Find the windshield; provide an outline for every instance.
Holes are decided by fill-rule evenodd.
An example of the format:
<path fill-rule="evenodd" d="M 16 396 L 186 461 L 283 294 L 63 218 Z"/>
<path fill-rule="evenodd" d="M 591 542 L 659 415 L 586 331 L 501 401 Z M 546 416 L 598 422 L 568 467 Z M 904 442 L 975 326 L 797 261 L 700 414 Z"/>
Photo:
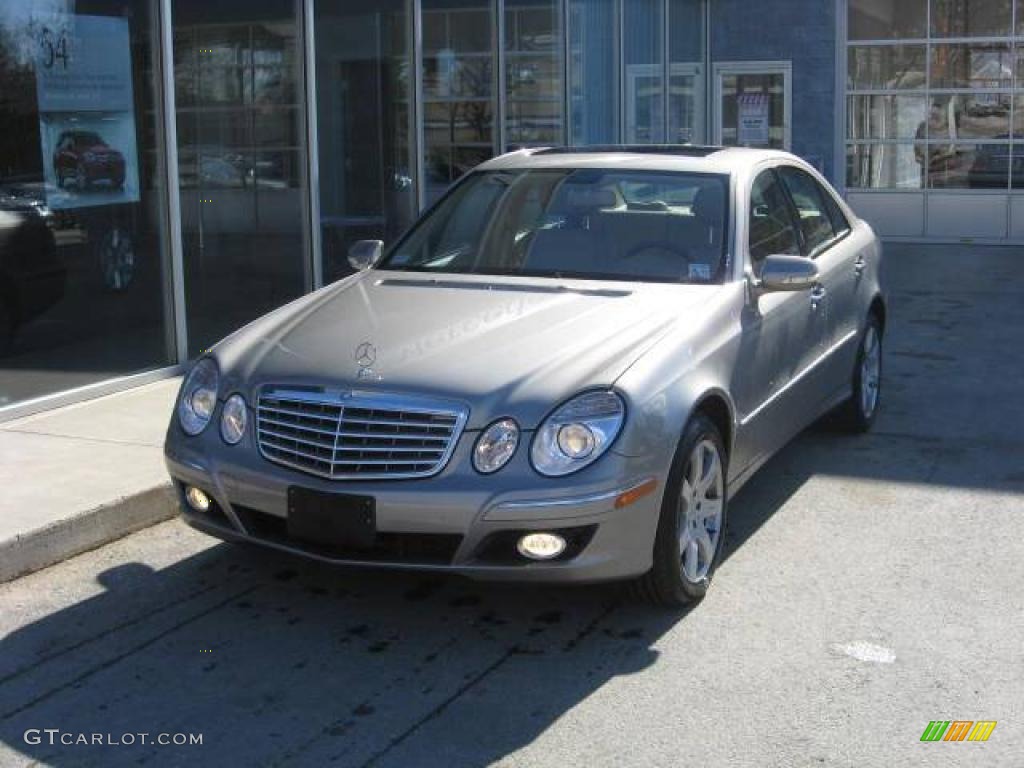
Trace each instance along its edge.
<path fill-rule="evenodd" d="M 470 175 L 407 234 L 379 267 L 383 269 L 451 273 L 695 283 L 721 283 L 725 270 L 725 229 L 728 177 L 721 175 L 651 171 L 631 171 L 589 168 L 478 172 Z"/>

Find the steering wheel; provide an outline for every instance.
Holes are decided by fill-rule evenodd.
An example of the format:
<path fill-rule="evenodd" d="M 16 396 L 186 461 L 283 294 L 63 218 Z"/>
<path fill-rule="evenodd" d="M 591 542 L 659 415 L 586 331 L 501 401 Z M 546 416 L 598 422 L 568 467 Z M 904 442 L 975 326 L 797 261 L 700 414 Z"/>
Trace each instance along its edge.
<path fill-rule="evenodd" d="M 679 259 L 680 275 L 687 275 L 689 271 L 689 251 L 673 242 L 665 240 L 642 241 L 631 248 L 623 255 L 623 259 L 634 259 L 647 252 L 658 252 L 669 253 Z"/>

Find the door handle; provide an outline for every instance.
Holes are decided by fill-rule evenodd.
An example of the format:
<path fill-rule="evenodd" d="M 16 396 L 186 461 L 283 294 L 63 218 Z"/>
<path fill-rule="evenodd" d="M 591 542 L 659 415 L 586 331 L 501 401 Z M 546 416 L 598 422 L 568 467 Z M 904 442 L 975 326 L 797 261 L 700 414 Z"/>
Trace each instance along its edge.
<path fill-rule="evenodd" d="M 861 275 L 864 271 L 867 265 L 867 263 L 863 255 L 864 254 L 859 254 L 854 264 L 854 271 L 857 276 Z"/>
<path fill-rule="evenodd" d="M 816 310 L 820 304 L 825 298 L 827 294 L 827 289 L 820 283 L 814 286 L 810 294 L 811 304 L 812 310 Z"/>

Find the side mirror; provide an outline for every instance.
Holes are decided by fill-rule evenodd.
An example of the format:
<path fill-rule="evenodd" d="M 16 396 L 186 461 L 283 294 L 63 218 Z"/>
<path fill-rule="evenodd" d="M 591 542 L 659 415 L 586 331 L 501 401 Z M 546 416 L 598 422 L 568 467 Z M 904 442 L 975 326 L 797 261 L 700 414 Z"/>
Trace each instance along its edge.
<path fill-rule="evenodd" d="M 801 256 L 787 255 L 773 255 L 767 257 L 763 264 L 759 283 L 759 287 L 762 292 L 796 292 L 810 289 L 817 283 L 819 273 L 817 265 L 813 260 Z"/>
<path fill-rule="evenodd" d="M 354 243 L 350 248 L 348 254 L 348 261 L 351 267 L 357 271 L 362 271 L 373 267 L 381 258 L 383 251 L 383 242 L 380 240 L 361 240 Z"/>

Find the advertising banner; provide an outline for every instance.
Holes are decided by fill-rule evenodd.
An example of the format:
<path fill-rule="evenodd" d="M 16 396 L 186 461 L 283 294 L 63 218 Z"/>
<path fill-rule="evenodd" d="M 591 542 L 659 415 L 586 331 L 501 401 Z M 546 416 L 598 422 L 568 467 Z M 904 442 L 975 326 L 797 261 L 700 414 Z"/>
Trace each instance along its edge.
<path fill-rule="evenodd" d="M 136 202 L 140 199 L 138 162 L 128 19 L 67 14 L 46 16 L 33 23 L 36 48 L 35 71 L 47 205 L 53 210 Z"/>

